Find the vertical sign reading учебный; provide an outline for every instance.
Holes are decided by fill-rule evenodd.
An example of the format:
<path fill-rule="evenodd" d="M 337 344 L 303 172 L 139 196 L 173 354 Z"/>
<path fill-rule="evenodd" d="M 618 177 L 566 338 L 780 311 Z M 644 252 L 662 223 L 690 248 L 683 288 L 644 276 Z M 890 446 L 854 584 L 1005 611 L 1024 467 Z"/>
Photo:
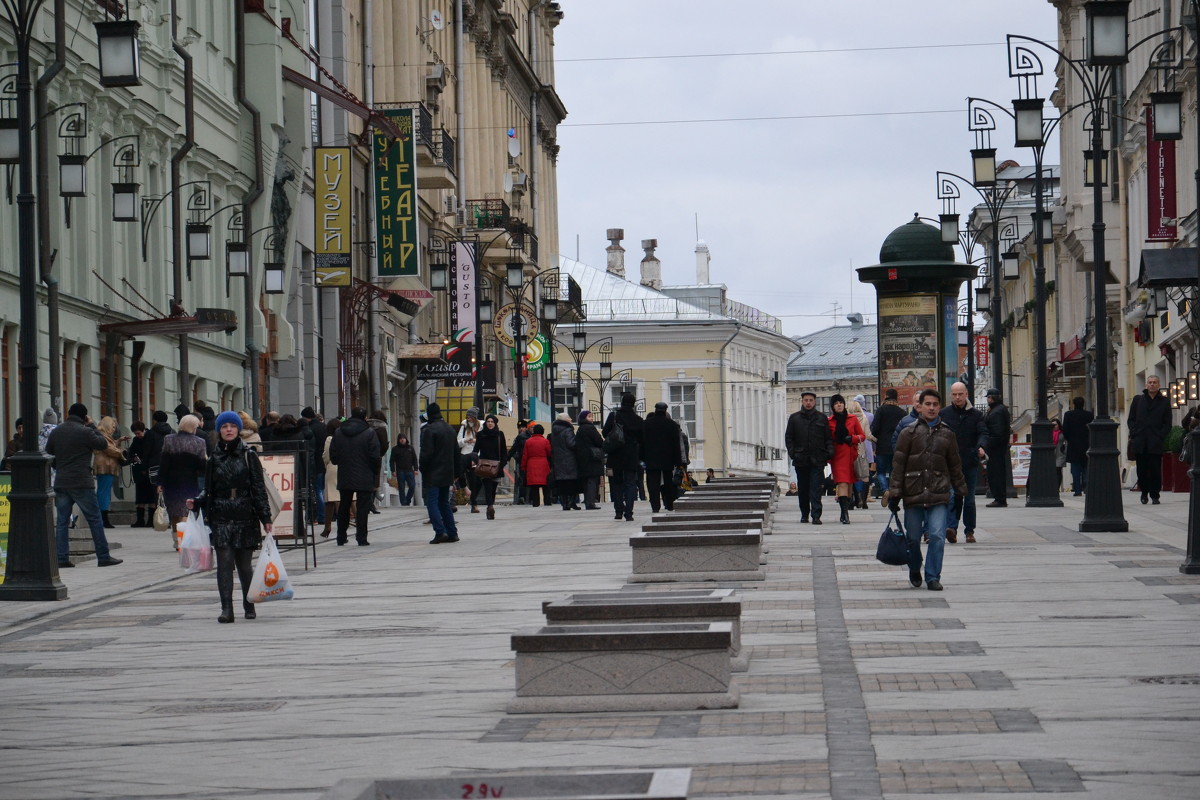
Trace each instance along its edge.
<path fill-rule="evenodd" d="M 351 285 L 351 150 L 347 147 L 321 147 L 314 150 L 315 193 L 317 202 L 316 221 L 315 282 L 318 287 L 347 287 Z"/>
<path fill-rule="evenodd" d="M 376 199 L 377 271 L 379 276 L 405 276 L 420 277 L 420 249 L 418 241 L 416 181 L 415 116 L 413 109 L 390 109 L 382 112 L 399 130 L 399 139 L 394 139 L 386 133 L 376 131 L 373 138 L 373 167 Z"/>

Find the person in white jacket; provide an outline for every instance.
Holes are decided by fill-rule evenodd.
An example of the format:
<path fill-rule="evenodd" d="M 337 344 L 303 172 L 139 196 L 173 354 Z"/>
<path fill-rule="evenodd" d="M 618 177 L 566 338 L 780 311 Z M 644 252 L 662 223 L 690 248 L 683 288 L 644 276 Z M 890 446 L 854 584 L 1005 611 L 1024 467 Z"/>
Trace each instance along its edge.
<path fill-rule="evenodd" d="M 481 426 L 479 418 L 481 412 L 478 407 L 471 407 L 467 412 L 458 432 L 457 443 L 463 457 L 461 463 L 468 466 L 473 459 L 477 434 Z M 470 501 L 471 513 L 479 513 L 477 505 L 477 497 L 481 487 L 481 480 L 474 475 L 473 469 L 467 466 L 465 472 L 466 482 L 470 492 Z"/>

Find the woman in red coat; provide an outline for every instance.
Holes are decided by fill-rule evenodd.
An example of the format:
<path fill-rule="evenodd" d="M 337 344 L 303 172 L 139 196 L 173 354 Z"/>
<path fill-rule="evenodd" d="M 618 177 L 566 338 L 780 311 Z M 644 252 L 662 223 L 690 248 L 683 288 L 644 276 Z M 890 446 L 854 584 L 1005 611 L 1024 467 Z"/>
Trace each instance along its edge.
<path fill-rule="evenodd" d="M 848 413 L 844 397 L 838 393 L 831 397 L 831 406 L 832 412 L 829 419 L 829 425 L 834 445 L 834 455 L 831 465 L 833 481 L 836 485 L 837 500 L 841 510 L 840 522 L 847 525 L 850 521 L 848 513 L 851 503 L 852 486 L 857 479 L 854 470 L 854 463 L 858 455 L 858 445 L 867 439 L 856 417 Z"/>
<path fill-rule="evenodd" d="M 526 486 L 529 487 L 530 504 L 534 507 L 540 506 L 540 499 L 544 494 L 548 507 L 551 503 L 547 486 L 551 470 L 551 444 L 544 436 L 545 428 L 539 424 L 534 426 L 533 433 L 524 445 L 521 461 L 521 470 L 525 477 Z"/>

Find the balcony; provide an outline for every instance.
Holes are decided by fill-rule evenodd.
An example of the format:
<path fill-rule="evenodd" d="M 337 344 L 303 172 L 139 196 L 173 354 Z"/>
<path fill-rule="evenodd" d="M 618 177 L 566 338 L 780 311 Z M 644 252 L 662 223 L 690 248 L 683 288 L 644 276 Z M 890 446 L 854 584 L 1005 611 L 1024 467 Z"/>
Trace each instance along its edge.
<path fill-rule="evenodd" d="M 497 198 L 490 198 L 486 199 L 469 199 L 466 203 L 466 226 L 479 231 L 507 229 L 512 219 L 510 208 L 504 200 Z"/>
<path fill-rule="evenodd" d="M 395 103 L 383 103 L 377 104 L 379 108 L 410 108 L 416 110 L 416 125 L 417 181 L 419 189 L 453 189 L 457 187 L 456 140 L 442 127 L 435 127 L 432 113 L 423 103 L 416 101 Z"/>

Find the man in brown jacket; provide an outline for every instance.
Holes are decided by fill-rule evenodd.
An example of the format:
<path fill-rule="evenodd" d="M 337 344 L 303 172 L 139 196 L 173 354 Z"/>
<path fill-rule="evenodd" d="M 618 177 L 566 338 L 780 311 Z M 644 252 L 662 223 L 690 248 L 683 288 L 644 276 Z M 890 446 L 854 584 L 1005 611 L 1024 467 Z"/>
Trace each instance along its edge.
<path fill-rule="evenodd" d="M 967 489 L 962 469 L 956 434 L 940 417 L 941 396 L 935 389 L 927 388 L 920 392 L 917 405 L 918 419 L 902 431 L 897 441 L 888 496 L 888 507 L 897 512 L 902 498 L 905 510 L 904 520 L 909 546 L 909 580 L 914 589 L 921 585 L 922 556 L 920 547 L 923 533 L 928 536 L 928 547 L 924 567 L 925 580 L 930 591 L 942 591 L 940 579 L 952 486 L 958 498 L 964 497 Z"/>

